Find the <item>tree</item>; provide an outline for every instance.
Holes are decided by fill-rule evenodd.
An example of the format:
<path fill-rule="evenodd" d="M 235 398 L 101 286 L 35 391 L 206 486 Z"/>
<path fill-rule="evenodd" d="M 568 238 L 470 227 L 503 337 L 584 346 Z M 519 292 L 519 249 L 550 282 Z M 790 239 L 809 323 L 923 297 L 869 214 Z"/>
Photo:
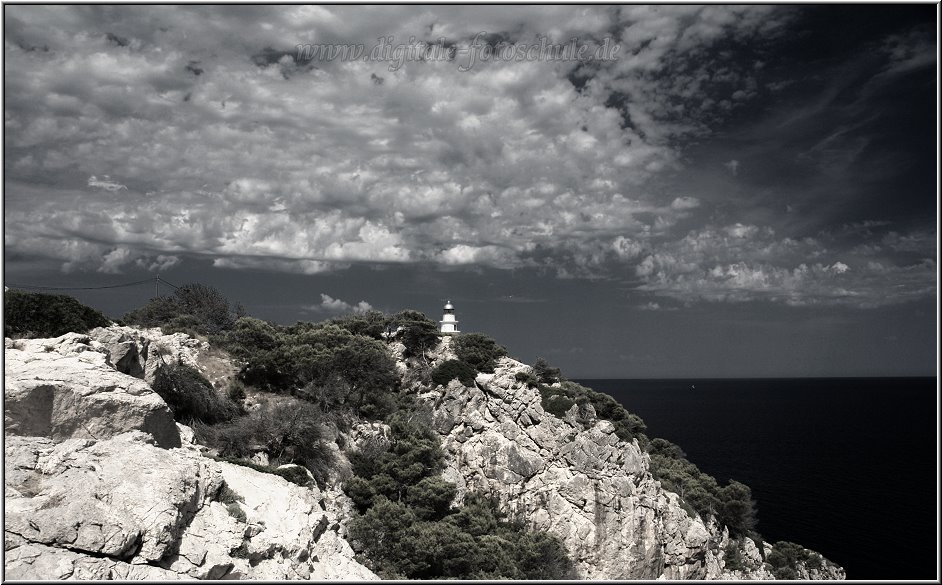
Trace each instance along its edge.
<path fill-rule="evenodd" d="M 720 521 L 728 527 L 731 535 L 744 536 L 754 529 L 757 524 L 755 502 L 752 498 L 751 489 L 746 485 L 732 479 L 729 484 L 719 491 L 719 497 L 718 514 Z"/>
<path fill-rule="evenodd" d="M 539 383 L 550 384 L 560 381 L 561 376 L 561 372 L 559 368 L 551 368 L 545 359 L 539 356 L 534 363 L 533 372 Z"/>
<path fill-rule="evenodd" d="M 406 356 L 424 356 L 426 352 L 433 349 L 440 343 L 440 339 L 437 324 L 421 312 L 407 309 L 397 313 L 389 319 L 389 329 L 394 330 L 401 328 L 399 337 L 406 349 Z"/>

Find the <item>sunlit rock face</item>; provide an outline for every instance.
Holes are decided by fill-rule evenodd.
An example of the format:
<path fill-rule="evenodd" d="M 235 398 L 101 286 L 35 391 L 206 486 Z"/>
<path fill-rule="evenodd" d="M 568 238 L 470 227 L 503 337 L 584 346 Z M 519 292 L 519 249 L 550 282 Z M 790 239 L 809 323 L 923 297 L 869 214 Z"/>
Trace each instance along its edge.
<path fill-rule="evenodd" d="M 376 579 L 375 575 L 354 560 L 354 553 L 342 535 L 337 492 L 295 485 L 280 477 L 208 458 L 192 440 L 192 430 L 175 422 L 167 406 L 143 378 L 159 366 L 155 356 L 195 360 L 203 345 L 185 336 L 163 336 L 155 331 L 96 330 L 94 336 L 70 334 L 54 339 L 5 341 L 5 572 L 10 579 L 205 579 L 238 578 L 265 580 L 302 579 Z"/>
<path fill-rule="evenodd" d="M 445 478 L 458 484 L 459 501 L 469 490 L 497 495 L 506 510 L 561 538 L 575 563 L 578 577 L 592 579 L 772 579 L 772 575 L 751 539 L 738 544 L 743 570 L 726 570 L 724 558 L 730 541 L 727 531 L 686 513 L 677 494 L 664 490 L 649 472 L 649 459 L 636 442 L 627 443 L 616 436 L 611 422 L 597 419 L 591 408 L 578 414 L 576 405 L 561 419 L 542 410 L 540 392 L 515 379 L 516 373 L 528 371 L 528 365 L 503 357 L 493 374 L 478 374 L 474 387 L 466 387 L 456 380 L 432 390 L 414 387 L 433 407 L 433 424 L 441 435 L 447 456 Z M 804 569 L 802 575 L 820 578 L 844 578 L 843 569 L 823 560 L 821 569 Z M 436 361 L 455 358 L 446 342 L 437 352 Z M 400 371 L 409 370 L 406 360 L 400 359 Z"/>

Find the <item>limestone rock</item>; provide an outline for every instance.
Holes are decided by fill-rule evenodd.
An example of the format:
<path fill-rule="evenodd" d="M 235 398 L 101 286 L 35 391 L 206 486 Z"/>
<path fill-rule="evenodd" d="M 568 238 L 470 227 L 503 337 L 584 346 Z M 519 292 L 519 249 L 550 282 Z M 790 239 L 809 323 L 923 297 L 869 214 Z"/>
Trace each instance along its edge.
<path fill-rule="evenodd" d="M 454 381 L 419 395 L 434 406 L 434 426 L 441 435 L 446 455 L 444 478 L 457 484 L 459 502 L 469 490 L 496 494 L 506 510 L 528 519 L 536 527 L 557 535 L 569 551 L 580 579 L 768 579 L 772 576 L 754 544 L 748 539 L 739 544 L 750 570 L 742 572 L 724 571 L 722 559 L 729 536 L 714 524 L 688 515 L 676 494 L 664 490 L 649 472 L 649 459 L 636 442 L 626 443 L 616 436 L 611 422 L 597 419 L 594 409 L 575 406 L 561 419 L 544 412 L 539 391 L 515 380 L 516 373 L 530 370 L 525 364 L 503 357 L 492 374 L 479 374 L 472 389 Z M 840 577 L 825 564 L 816 574 L 806 570 L 803 576 Z M 433 357 L 434 361 L 448 359 L 450 351 L 446 344 Z M 364 429 L 361 436 L 376 435 Z"/>
<path fill-rule="evenodd" d="M 172 571 L 149 565 L 137 565 L 106 558 L 86 556 L 66 549 L 56 548 L 34 543 L 25 543 L 5 550 L 5 576 L 12 580 L 61 579 L 88 580 L 179 580 L 183 577 Z"/>
<path fill-rule="evenodd" d="M 89 337 L 101 344 L 110 361 L 118 371 L 145 380 L 148 384 L 152 384 L 158 370 L 167 364 L 180 362 L 200 369 L 198 355 L 208 349 L 208 344 L 182 333 L 164 335 L 159 328 L 141 329 L 116 325 L 92 329 L 89 333 Z"/>
<path fill-rule="evenodd" d="M 377 579 L 374 574 L 354 560 L 354 554 L 348 543 L 336 533 L 337 519 L 326 510 L 321 492 L 315 487 L 303 488 L 274 475 L 227 463 L 219 463 L 226 485 L 239 499 L 228 504 L 213 502 L 202 508 L 181 538 L 179 553 L 171 560 L 170 569 L 201 579 L 211 579 L 241 577 L 255 580 L 318 579 L 346 578 L 360 580 Z"/>
<path fill-rule="evenodd" d="M 144 382 L 116 371 L 111 367 L 101 345 L 84 335 L 70 333 L 54 339 L 6 340 L 5 363 L 5 432 L 11 434 L 48 437 L 59 440 L 75 437 L 103 439 L 134 430 L 141 430 L 152 435 L 160 446 L 169 448 L 181 445 L 179 434 L 171 413 L 164 401 Z"/>
<path fill-rule="evenodd" d="M 6 456 L 15 463 L 16 473 L 7 476 L 8 490 L 21 496 L 6 500 L 5 531 L 29 542 L 127 561 L 156 562 L 169 553 L 197 511 L 221 486 L 221 474 L 212 461 L 201 457 L 196 450 L 166 450 L 153 445 L 150 435 L 136 430 L 107 440 L 71 439 L 52 446 L 48 440 L 22 437 L 6 437 Z"/>

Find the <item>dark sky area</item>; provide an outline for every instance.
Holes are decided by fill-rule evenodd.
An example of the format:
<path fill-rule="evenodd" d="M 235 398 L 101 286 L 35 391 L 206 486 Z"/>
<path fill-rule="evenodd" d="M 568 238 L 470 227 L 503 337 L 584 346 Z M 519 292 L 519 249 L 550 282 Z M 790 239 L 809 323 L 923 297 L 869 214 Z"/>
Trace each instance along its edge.
<path fill-rule="evenodd" d="M 524 362 L 542 355 L 571 377 L 734 377 L 935 375 L 936 367 L 938 217 L 937 5 L 900 6 L 382 6 L 5 6 L 4 282 L 48 286 L 107 286 L 161 276 L 174 284 L 199 281 L 217 287 L 259 317 L 282 323 L 321 319 L 370 307 L 390 312 L 412 307 L 438 319 L 443 298 L 453 299 L 462 330 L 488 332 Z M 379 39 L 445 41 L 460 51 L 453 61 L 306 60 L 295 57 L 297 44 L 362 43 L 369 52 Z M 514 45 L 577 41 L 593 50 L 609 40 L 619 45 L 615 60 L 479 60 L 463 71 L 480 32 Z M 148 300 L 152 285 L 71 293 L 114 318 Z"/>

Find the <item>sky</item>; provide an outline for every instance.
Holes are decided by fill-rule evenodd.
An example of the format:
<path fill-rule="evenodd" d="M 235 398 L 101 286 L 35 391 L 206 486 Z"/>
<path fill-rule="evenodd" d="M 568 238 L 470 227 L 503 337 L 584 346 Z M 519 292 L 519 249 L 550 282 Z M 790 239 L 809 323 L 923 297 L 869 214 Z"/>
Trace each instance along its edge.
<path fill-rule="evenodd" d="M 94 288 L 155 278 L 214 285 L 254 316 L 285 324 L 366 310 L 418 309 L 438 320 L 445 298 L 454 301 L 461 330 L 487 332 L 525 362 L 541 355 L 572 378 L 743 377 L 936 375 L 938 226 L 937 5 L 641 6 L 50 6 L 4 5 L 4 274 L 5 284 Z M 66 292 L 114 317 L 145 303 L 156 291 L 149 285 Z M 583 51 L 581 60 L 530 48 L 570 43 Z M 439 49 L 418 60 L 417 44 Z"/>

